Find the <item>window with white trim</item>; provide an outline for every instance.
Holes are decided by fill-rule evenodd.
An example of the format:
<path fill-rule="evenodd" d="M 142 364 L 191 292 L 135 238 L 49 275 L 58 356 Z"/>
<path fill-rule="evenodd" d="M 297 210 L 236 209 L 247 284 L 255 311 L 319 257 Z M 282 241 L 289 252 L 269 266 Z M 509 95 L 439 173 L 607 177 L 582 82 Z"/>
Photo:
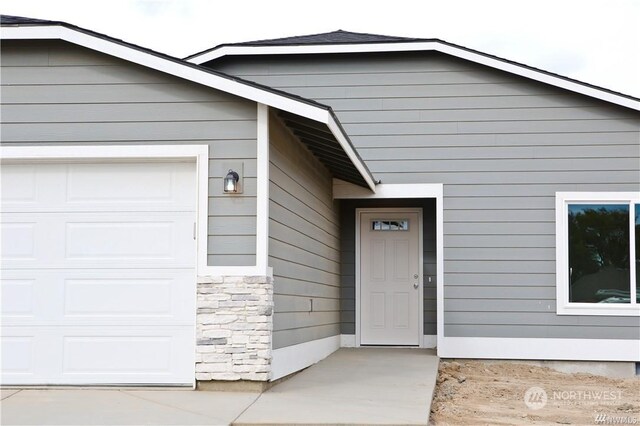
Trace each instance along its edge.
<path fill-rule="evenodd" d="M 632 192 L 591 193 L 568 192 L 557 192 L 556 197 L 556 263 L 557 313 L 573 315 L 640 315 L 640 288 L 638 272 L 640 261 L 640 194 Z"/>

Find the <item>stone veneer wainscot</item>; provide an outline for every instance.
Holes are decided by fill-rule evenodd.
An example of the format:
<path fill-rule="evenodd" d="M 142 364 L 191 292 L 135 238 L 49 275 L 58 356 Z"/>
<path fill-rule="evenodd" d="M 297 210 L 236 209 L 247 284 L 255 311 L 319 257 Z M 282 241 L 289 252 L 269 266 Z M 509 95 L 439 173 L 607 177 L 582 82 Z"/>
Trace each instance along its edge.
<path fill-rule="evenodd" d="M 216 277 L 198 277 L 196 335 L 196 377 L 197 381 L 221 380 L 232 381 L 239 380 L 266 381 L 270 379 L 271 363 L 271 335 L 273 327 L 273 282 L 271 277 L 261 276 L 232 276 Z"/>

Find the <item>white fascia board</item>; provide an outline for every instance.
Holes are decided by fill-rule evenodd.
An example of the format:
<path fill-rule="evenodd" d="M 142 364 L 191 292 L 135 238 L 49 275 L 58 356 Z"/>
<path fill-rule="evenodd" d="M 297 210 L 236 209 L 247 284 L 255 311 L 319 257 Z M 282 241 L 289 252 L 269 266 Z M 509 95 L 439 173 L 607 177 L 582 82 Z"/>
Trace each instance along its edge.
<path fill-rule="evenodd" d="M 260 103 L 317 121 L 327 123 L 328 113 L 325 109 L 318 107 L 226 78 L 201 70 L 121 44 L 69 28 L 57 25 L 44 26 L 3 27 L 0 36 L 1 40 L 48 39 L 59 39 L 169 74 Z"/>
<path fill-rule="evenodd" d="M 224 56 L 243 55 L 275 55 L 300 54 L 370 53 L 391 52 L 436 51 L 450 55 L 538 81 L 588 96 L 640 111 L 640 101 L 632 99 L 603 90 L 556 76 L 518 64 L 513 63 L 436 41 L 427 41 L 425 42 L 391 43 L 316 45 L 278 46 L 225 46 L 189 59 L 188 63 L 201 64 Z"/>
<path fill-rule="evenodd" d="M 333 116 L 328 113 L 328 118 L 327 125 L 349 158 L 369 187 L 375 194 L 376 191 L 376 184 L 364 163 L 357 154 Z"/>
<path fill-rule="evenodd" d="M 188 59 L 186 61 L 196 64 L 200 64 L 226 56 L 243 55 L 265 55 L 298 54 L 323 54 L 346 53 L 368 53 L 400 51 L 409 51 L 432 50 L 432 48 L 425 48 L 425 45 L 430 45 L 435 42 L 424 42 L 420 43 L 382 43 L 348 44 L 307 45 L 271 46 L 224 46 L 219 48 Z"/>
<path fill-rule="evenodd" d="M 406 198 L 437 198 L 442 197 L 443 191 L 443 184 L 378 184 L 374 193 L 371 192 L 364 188 L 338 179 L 333 179 L 333 199 L 373 199 Z"/>
<path fill-rule="evenodd" d="M 111 41 L 58 25 L 46 26 L 3 27 L 0 38 L 4 40 L 29 39 L 59 39 L 113 56 L 125 60 L 188 80 L 247 99 L 301 116 L 327 125 L 330 129 L 371 189 L 375 191 L 375 183 L 362 162 L 356 154 L 340 127 L 330 113 L 326 109 L 289 98 L 222 77 L 145 52 Z"/>

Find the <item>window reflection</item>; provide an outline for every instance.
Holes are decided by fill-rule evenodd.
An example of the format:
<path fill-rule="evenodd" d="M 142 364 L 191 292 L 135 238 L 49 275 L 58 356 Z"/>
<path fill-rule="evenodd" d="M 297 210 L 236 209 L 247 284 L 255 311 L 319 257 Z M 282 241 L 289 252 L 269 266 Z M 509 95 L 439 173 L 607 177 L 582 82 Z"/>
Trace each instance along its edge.
<path fill-rule="evenodd" d="M 570 204 L 568 208 L 569 240 L 569 273 L 570 281 L 569 298 L 570 302 L 587 303 L 630 303 L 629 214 L 629 206 L 618 204 Z"/>
<path fill-rule="evenodd" d="M 371 229 L 375 231 L 408 231 L 409 220 L 373 220 Z"/>

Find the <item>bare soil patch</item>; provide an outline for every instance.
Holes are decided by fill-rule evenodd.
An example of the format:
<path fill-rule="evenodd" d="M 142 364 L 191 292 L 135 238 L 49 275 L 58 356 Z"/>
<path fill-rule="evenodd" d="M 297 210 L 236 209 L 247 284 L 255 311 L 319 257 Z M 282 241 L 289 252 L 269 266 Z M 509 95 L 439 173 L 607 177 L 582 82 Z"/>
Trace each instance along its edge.
<path fill-rule="evenodd" d="M 430 419 L 432 425 L 529 425 L 567 424 L 584 425 L 611 424 L 640 424 L 640 378 L 617 379 L 580 373 L 572 374 L 561 373 L 551 369 L 519 363 L 471 361 L 441 361 Z"/>

